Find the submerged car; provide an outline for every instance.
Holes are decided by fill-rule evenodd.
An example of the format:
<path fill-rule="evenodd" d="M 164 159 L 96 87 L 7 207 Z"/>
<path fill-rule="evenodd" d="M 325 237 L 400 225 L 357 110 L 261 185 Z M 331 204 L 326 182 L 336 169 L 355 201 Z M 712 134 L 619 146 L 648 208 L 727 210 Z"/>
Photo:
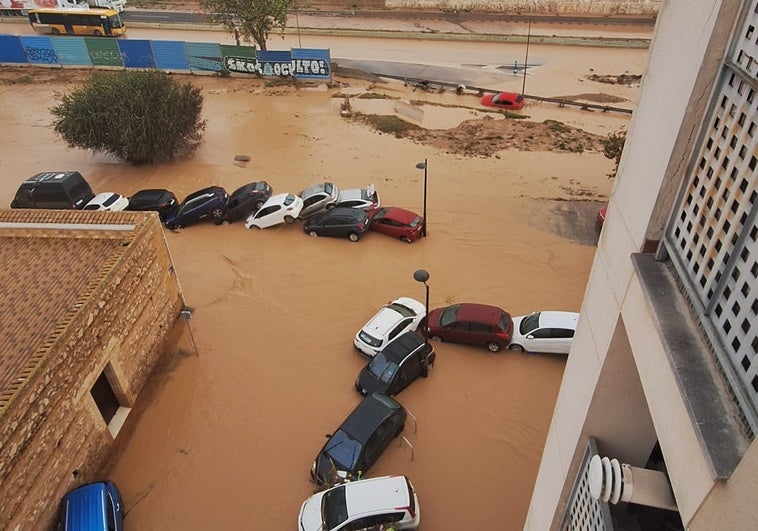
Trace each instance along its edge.
<path fill-rule="evenodd" d="M 601 229 L 603 225 L 607 214 L 607 205 L 606 205 L 597 212 L 596 219 L 596 226 Z"/>
<path fill-rule="evenodd" d="M 381 202 L 373 184 L 369 184 L 366 188 L 354 189 L 349 189 L 340 191 L 339 201 L 334 205 L 337 207 L 344 207 L 355 208 L 364 210 L 379 209 Z"/>
<path fill-rule="evenodd" d="M 370 226 L 370 220 L 365 211 L 359 209 L 344 207 L 337 207 L 319 214 L 308 219 L 304 223 L 304 231 L 311 236 L 315 237 L 319 236 L 342 237 L 346 237 L 355 242 L 359 241 L 360 237 L 368 231 Z"/>
<path fill-rule="evenodd" d="M 491 352 L 496 352 L 510 345 L 513 332 L 513 322 L 511 316 L 504 310 L 498 307 L 489 305 L 472 303 L 458 303 L 447 307 L 435 309 L 430 312 L 428 317 L 429 337 L 433 339 L 455 343 L 486 346 Z"/>
<path fill-rule="evenodd" d="M 263 181 L 248 183 L 237 189 L 230 195 L 224 208 L 223 215 L 218 219 L 215 220 L 216 224 L 227 224 L 247 218 L 250 214 L 259 210 L 272 195 L 272 188 L 267 182 Z"/>
<path fill-rule="evenodd" d="M 510 92 L 503 92 L 495 94 L 488 94 L 481 98 L 481 105 L 509 110 L 519 110 L 523 108 L 525 103 L 523 95 Z"/>
<path fill-rule="evenodd" d="M 228 195 L 224 188 L 217 186 L 211 186 L 197 191 L 187 196 L 177 209 L 172 212 L 166 219 L 166 226 L 170 229 L 179 229 L 205 220 L 214 219 L 220 219 L 223 215 L 224 207 L 228 199 Z"/>
<path fill-rule="evenodd" d="M 62 500 L 61 505 L 60 519 L 58 523 L 58 529 L 62 531 L 123 531 L 123 522 L 125 511 L 121 496 L 117 488 L 113 482 L 107 480 L 83 485 L 68 492 Z"/>
<path fill-rule="evenodd" d="M 365 474 L 389 445 L 403 430 L 407 416 L 406 410 L 395 400 L 387 396 L 379 394 L 372 394 L 365 397 L 334 433 L 327 435 L 328 440 L 317 456 L 311 468 L 311 478 L 319 486 L 329 486 L 356 478 L 358 472 Z"/>
<path fill-rule="evenodd" d="M 417 530 L 420 523 L 420 510 L 416 493 L 414 487 L 406 476 L 397 476 L 386 476 L 345 483 L 314 494 L 301 505 L 298 521 L 298 531 L 307 531 L 366 530 L 371 529 Z"/>
<path fill-rule="evenodd" d="M 396 238 L 408 243 L 418 240 L 421 236 L 423 227 L 423 218 L 411 211 L 396 207 L 386 207 L 370 212 L 371 220 L 371 230 L 383 234 Z"/>
<path fill-rule="evenodd" d="M 165 221 L 170 213 L 178 207 L 178 201 L 174 194 L 168 190 L 164 189 L 145 189 L 137 192 L 128 198 L 129 203 L 125 210 L 130 211 L 154 211 L 158 212 L 161 221 Z"/>
<path fill-rule="evenodd" d="M 420 376 L 427 378 L 429 369 L 434 365 L 436 357 L 433 346 L 417 333 L 410 331 L 400 335 L 379 352 L 374 357 L 361 371 L 355 383 L 356 390 L 364 396 L 371 393 L 378 393 L 390 396 L 398 394 Z"/>
<path fill-rule="evenodd" d="M 513 333 L 509 349 L 515 351 L 521 351 L 564 354 L 569 354 L 572 342 L 576 329 L 579 314 L 574 312 L 556 311 L 538 311 L 530 314 L 513 318 Z"/>
<path fill-rule="evenodd" d="M 248 216 L 245 222 L 245 227 L 248 228 L 260 229 L 265 228 L 283 223 L 291 224 L 295 222 L 302 208 L 303 203 L 301 198 L 292 194 L 283 193 L 271 196 L 262 206 L 258 211 L 253 213 Z"/>
<path fill-rule="evenodd" d="M 424 304 L 414 299 L 407 297 L 400 297 L 383 306 L 354 337 L 354 346 L 362 354 L 371 358 L 380 350 L 402 333 L 408 331 L 415 331 L 426 314 L 426 309 Z"/>
<path fill-rule="evenodd" d="M 125 210 L 129 203 L 129 200 L 125 197 L 115 193 L 106 192 L 102 193 L 99 193 L 86 204 L 82 210 L 107 211 L 120 211 Z"/>
<path fill-rule="evenodd" d="M 303 200 L 303 207 L 299 217 L 303 219 L 313 216 L 323 211 L 334 207 L 340 198 L 340 192 L 337 186 L 330 182 L 322 182 L 309 187 L 301 191 L 298 195 Z"/>

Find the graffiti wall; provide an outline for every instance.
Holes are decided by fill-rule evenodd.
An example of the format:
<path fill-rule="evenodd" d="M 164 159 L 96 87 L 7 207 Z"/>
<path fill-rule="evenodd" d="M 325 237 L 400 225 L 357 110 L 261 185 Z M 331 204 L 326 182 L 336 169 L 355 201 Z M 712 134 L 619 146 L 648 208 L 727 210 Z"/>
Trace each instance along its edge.
<path fill-rule="evenodd" d="M 0 34 L 0 64 L 15 65 L 24 64 L 69 67 L 114 68 L 157 69 L 174 72 L 207 73 L 228 73 L 283 77 L 289 76 L 299 79 L 327 80 L 331 78 L 330 50 L 326 49 L 296 49 L 276 51 L 258 51 L 255 47 L 229 45 L 213 43 L 130 39 L 109 39 L 94 37 L 61 37 L 4 35 Z"/>

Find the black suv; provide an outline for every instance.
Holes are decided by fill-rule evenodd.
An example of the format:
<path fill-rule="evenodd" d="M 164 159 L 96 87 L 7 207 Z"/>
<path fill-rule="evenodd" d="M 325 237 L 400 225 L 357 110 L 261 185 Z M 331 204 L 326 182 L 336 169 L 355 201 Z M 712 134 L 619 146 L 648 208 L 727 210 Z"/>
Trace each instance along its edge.
<path fill-rule="evenodd" d="M 46 172 L 37 174 L 22 183 L 10 205 L 13 208 L 60 209 L 81 209 L 95 196 L 89 184 L 79 172 L 73 171 L 66 171 L 62 172 Z"/>
<path fill-rule="evenodd" d="M 312 236 L 346 237 L 356 243 L 360 238 L 370 228 L 370 220 L 366 212 L 359 209 L 347 207 L 336 207 L 306 220 L 303 227 L 306 233 Z"/>
<path fill-rule="evenodd" d="M 427 377 L 429 368 L 433 366 L 436 356 L 432 345 L 427 342 L 416 331 L 409 331 L 402 334 L 392 341 L 373 358 L 361 371 L 355 383 L 356 390 L 363 395 L 371 393 L 379 393 L 387 395 L 394 395 L 399 393 L 420 376 Z"/>
<path fill-rule="evenodd" d="M 378 394 L 372 394 L 365 397 L 351 413 L 334 434 L 327 434 L 328 440 L 315 459 L 311 471 L 312 480 L 319 486 L 330 486 L 353 478 L 360 472 L 365 474 L 389 445 L 393 438 L 397 437 L 403 430 L 407 414 L 404 408 L 392 398 Z"/>
<path fill-rule="evenodd" d="M 252 213 L 258 211 L 271 196 L 273 192 L 272 188 L 266 181 L 259 181 L 244 185 L 236 190 L 230 195 L 224 208 L 224 212 L 222 217 L 215 220 L 215 224 L 228 224 L 232 222 L 247 218 Z"/>

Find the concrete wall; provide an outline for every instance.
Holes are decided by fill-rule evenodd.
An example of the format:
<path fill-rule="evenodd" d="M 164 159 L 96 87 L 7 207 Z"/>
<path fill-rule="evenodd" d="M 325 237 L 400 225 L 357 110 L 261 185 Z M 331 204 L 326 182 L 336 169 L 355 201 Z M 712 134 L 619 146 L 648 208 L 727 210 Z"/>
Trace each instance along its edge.
<path fill-rule="evenodd" d="M 542 14 L 582 14 L 605 15 L 651 15 L 657 13 L 662 0 L 386 0 L 385 4 L 387 8 L 402 8 L 452 10 L 473 10 L 515 12 L 524 12 Z"/>
<path fill-rule="evenodd" d="M 0 530 L 50 529 L 57 515 L 59 501 L 65 492 L 78 485 L 100 479 L 100 471 L 114 440 L 90 393 L 93 384 L 104 369 L 122 407 L 131 406 L 160 358 L 165 342 L 182 307 L 183 302 L 157 216 L 152 216 L 151 227 L 140 232 L 122 255 L 113 257 L 113 262 L 82 289 L 79 307 L 70 321 L 59 323 L 60 336 L 52 340 L 49 355 L 9 407 L 0 424 Z"/>

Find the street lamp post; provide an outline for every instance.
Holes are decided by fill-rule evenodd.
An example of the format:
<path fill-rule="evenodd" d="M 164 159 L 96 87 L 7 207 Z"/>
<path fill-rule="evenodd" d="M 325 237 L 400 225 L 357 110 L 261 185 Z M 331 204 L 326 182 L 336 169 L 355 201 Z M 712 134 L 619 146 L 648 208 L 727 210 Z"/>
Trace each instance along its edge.
<path fill-rule="evenodd" d="M 421 232 L 423 237 L 427 237 L 427 188 L 428 166 L 428 160 L 425 158 L 423 162 L 416 163 L 416 168 L 424 170 L 423 197 L 423 210 L 422 215 L 423 219 Z M 428 272 L 427 277 L 428 279 Z"/>
<path fill-rule="evenodd" d="M 429 286 L 427 282 L 431 275 L 424 269 L 419 269 L 412 274 L 415 281 L 423 283 L 425 287 L 425 315 L 423 328 L 425 345 L 422 366 L 423 374 L 425 377 L 428 371 L 429 339 L 429 327 L 428 323 L 429 311 Z"/>

